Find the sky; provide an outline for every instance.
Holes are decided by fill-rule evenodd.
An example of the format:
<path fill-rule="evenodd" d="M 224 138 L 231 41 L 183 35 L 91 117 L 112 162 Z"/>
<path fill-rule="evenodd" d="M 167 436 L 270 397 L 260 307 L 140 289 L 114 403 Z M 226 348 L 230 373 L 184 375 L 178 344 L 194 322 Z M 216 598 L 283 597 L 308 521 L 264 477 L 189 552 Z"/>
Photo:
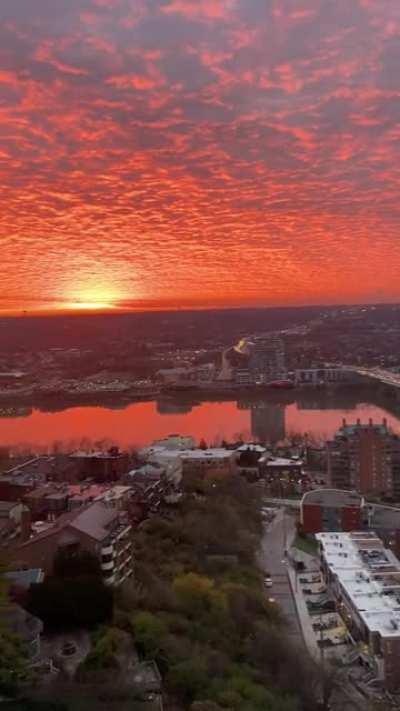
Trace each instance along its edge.
<path fill-rule="evenodd" d="M 33 0 L 0 0 L 0 311 L 69 308 L 191 307 L 400 301 L 400 0 Z"/>

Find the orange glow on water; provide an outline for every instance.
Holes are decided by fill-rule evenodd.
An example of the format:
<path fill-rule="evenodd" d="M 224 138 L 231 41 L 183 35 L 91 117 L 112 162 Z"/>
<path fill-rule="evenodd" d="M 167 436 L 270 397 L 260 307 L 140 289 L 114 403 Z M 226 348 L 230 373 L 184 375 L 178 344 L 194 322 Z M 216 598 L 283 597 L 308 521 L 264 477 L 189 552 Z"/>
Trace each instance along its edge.
<path fill-rule="evenodd" d="M 72 407 L 60 412 L 47 413 L 35 410 L 28 417 L 0 418 L 0 440 L 4 446 L 24 444 L 43 449 L 50 447 L 57 441 L 66 444 L 69 449 L 79 447 L 82 440 L 88 440 L 93 443 L 103 440 L 111 440 L 123 447 L 145 445 L 156 439 L 166 437 L 172 432 L 192 435 L 198 440 L 205 438 L 208 444 L 220 443 L 222 439 L 233 441 L 241 436 L 248 441 L 252 436 L 252 417 L 250 409 L 239 409 L 236 402 L 204 403 L 195 406 L 186 413 L 178 414 L 171 412 L 160 414 L 154 402 L 132 404 L 119 410 L 102 407 Z M 329 409 L 307 410 L 294 403 L 284 408 L 284 426 L 287 433 L 310 433 L 322 438 L 331 437 L 341 425 L 343 416 L 349 421 L 355 421 L 359 417 L 365 423 L 371 417 L 376 422 L 381 422 L 384 416 L 395 432 L 400 433 L 400 420 L 379 406 L 359 404 L 350 409 Z"/>

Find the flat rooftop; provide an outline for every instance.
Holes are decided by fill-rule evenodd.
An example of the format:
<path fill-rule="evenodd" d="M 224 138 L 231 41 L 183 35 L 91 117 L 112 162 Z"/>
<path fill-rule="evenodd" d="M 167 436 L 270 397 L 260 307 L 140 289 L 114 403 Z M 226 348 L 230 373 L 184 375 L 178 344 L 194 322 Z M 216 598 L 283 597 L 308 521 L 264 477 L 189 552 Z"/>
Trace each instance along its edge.
<path fill-rule="evenodd" d="M 222 448 L 211 448 L 209 449 L 199 449 L 189 450 L 181 452 L 182 459 L 195 459 L 199 460 L 216 459 L 232 459 L 235 455 L 235 451 L 229 450 Z"/>
<path fill-rule="evenodd" d="M 196 460 L 219 459 L 232 459 L 236 454 L 234 450 L 228 450 L 224 448 L 210 448 L 204 450 L 200 448 L 194 449 L 176 449 L 168 448 L 162 445 L 154 445 L 142 450 L 143 454 L 149 456 L 157 456 L 168 459 L 191 459 Z"/>
<path fill-rule="evenodd" d="M 333 489 L 317 489 L 305 493 L 302 501 L 303 505 L 320 505 L 328 507 L 348 506 L 361 508 L 363 501 L 363 499 L 361 495 L 354 491 L 349 491 Z"/>
<path fill-rule="evenodd" d="M 267 467 L 299 467 L 303 465 L 303 461 L 298 458 L 293 458 L 275 457 L 270 459 L 268 458 L 261 458 L 262 463 L 266 463 Z"/>
<path fill-rule="evenodd" d="M 400 563 L 391 550 L 385 549 L 382 542 L 373 531 L 344 533 L 320 533 L 315 536 L 323 547 L 323 556 L 331 572 L 337 579 L 360 617 L 371 632 L 379 632 L 382 637 L 400 637 Z"/>

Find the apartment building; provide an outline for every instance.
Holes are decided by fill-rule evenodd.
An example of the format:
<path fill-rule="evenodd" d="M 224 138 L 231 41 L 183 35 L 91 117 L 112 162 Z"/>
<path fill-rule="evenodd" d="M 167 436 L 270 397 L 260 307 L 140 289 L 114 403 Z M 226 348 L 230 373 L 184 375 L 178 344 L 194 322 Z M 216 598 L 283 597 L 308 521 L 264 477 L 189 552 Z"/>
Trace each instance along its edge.
<path fill-rule="evenodd" d="M 374 424 L 371 419 L 367 424 L 362 424 L 358 419 L 356 424 L 348 424 L 344 419 L 342 426 L 335 436 L 333 440 L 327 443 L 328 476 L 333 488 L 355 490 L 363 494 L 373 496 L 388 496 L 396 499 L 400 498 L 400 439 L 388 427 L 385 418 L 381 424 Z"/>
<path fill-rule="evenodd" d="M 371 531 L 337 533 L 327 532 L 316 534 L 320 545 L 321 566 L 327 585 L 337 604 L 337 610 L 341 615 L 352 637 L 358 646 L 360 657 L 370 665 L 377 678 L 392 692 L 400 690 L 400 562 L 391 551 L 385 548 L 381 540 Z"/>
<path fill-rule="evenodd" d="M 11 559 L 21 566 L 40 568 L 47 574 L 51 574 L 57 552 L 66 548 L 72 552 L 79 550 L 89 551 L 98 558 L 106 584 L 119 585 L 132 574 L 133 566 L 133 554 L 132 527 L 129 522 L 127 515 L 114 508 L 99 502 L 80 509 L 62 515 L 49 527 L 15 548 L 10 553 Z"/>

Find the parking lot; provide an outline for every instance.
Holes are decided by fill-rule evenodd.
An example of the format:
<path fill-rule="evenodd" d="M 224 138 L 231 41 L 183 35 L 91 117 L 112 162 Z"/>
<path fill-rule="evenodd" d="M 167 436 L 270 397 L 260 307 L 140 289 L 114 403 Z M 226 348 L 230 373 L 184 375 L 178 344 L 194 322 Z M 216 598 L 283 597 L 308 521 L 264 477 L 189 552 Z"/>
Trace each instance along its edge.
<path fill-rule="evenodd" d="M 335 657 L 336 656 L 342 657 L 352 650 L 352 645 L 346 628 L 340 616 L 336 613 L 334 603 L 330 598 L 325 586 L 323 579 L 319 573 L 311 572 L 313 573 L 303 573 L 298 576 L 298 588 L 303 596 L 307 607 L 307 611 L 316 640 L 319 649 L 327 656 Z"/>

